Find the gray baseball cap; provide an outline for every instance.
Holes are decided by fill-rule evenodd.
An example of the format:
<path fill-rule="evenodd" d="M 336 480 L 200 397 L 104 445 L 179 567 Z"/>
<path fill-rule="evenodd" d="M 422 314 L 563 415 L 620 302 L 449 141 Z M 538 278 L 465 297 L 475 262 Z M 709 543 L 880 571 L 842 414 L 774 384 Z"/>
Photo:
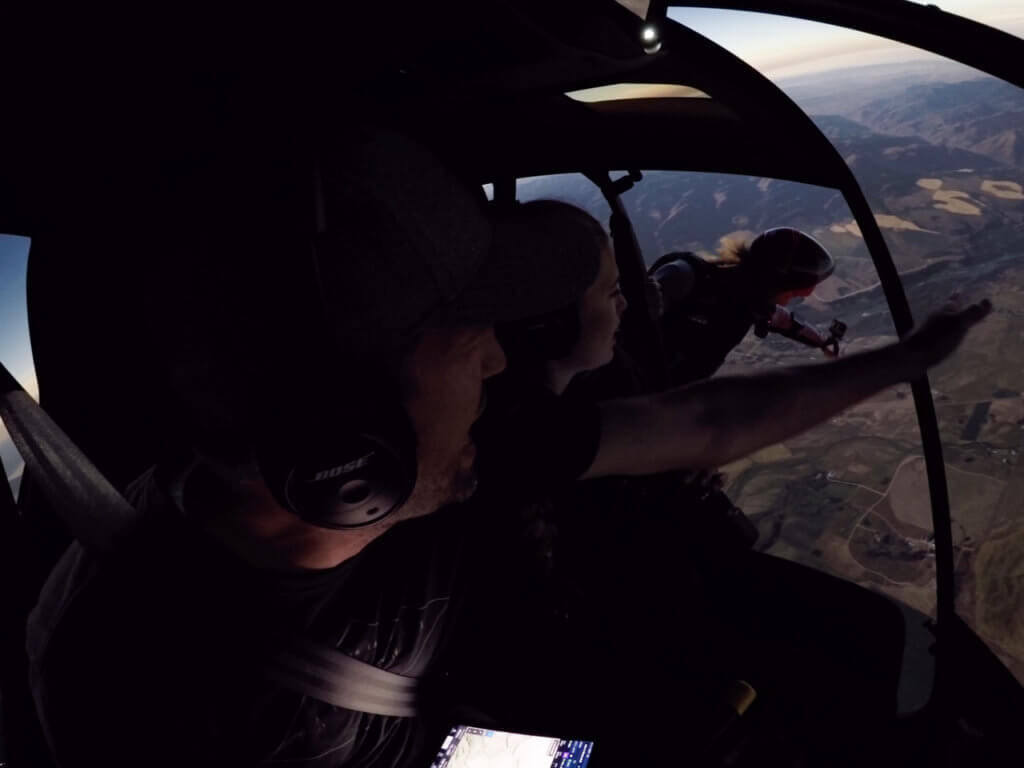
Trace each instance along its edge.
<path fill-rule="evenodd" d="M 217 204 L 228 196 L 209 192 L 206 177 L 200 176 L 189 198 L 206 193 L 212 212 L 192 235 L 185 226 L 166 233 L 169 245 L 148 276 L 146 310 L 153 345 L 174 389 L 204 424 L 228 426 L 258 418 L 269 397 L 301 399 L 332 357 L 342 361 L 348 371 L 370 376 L 358 360 L 395 362 L 419 329 L 432 326 L 490 325 L 544 313 L 575 302 L 596 276 L 597 262 L 592 255 L 553 247 L 549 236 L 524 226 L 518 217 L 489 214 L 481 187 L 475 190 L 421 145 L 396 131 L 375 128 L 354 130 L 320 155 L 316 177 L 317 212 L 311 259 L 309 243 L 275 222 L 281 208 L 304 206 L 306 186 L 293 195 L 291 188 L 265 184 L 274 200 L 251 209 L 246 202 L 264 193 L 241 191 L 238 203 L 222 216 Z"/>
<path fill-rule="evenodd" d="M 342 347 L 364 338 L 385 338 L 428 326 L 494 324 L 548 312 L 576 301 L 596 276 L 597 260 L 591 255 L 553 248 L 541 231 L 534 231 L 517 217 L 487 214 L 482 188 L 474 190 L 418 143 L 389 129 L 368 132 L 328 156 L 323 174 L 323 230 L 315 242 L 316 262 L 322 301 L 330 328 Z"/>

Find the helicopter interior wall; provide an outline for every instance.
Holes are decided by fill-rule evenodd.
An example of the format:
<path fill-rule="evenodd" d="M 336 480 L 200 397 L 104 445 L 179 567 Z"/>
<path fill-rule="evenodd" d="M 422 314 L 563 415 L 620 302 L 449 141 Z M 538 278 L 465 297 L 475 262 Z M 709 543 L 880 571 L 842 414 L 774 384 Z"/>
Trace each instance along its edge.
<path fill-rule="evenodd" d="M 573 60 L 588 61 L 587 52 L 573 51 L 539 69 L 536 65 L 526 69 L 512 87 L 506 74 L 479 75 L 469 83 L 448 84 L 449 101 L 431 99 L 415 117 L 419 125 L 448 113 L 447 124 L 434 132 L 448 139 L 446 152 L 474 170 L 481 182 L 507 175 L 525 176 L 595 167 L 652 167 L 744 173 L 837 187 L 844 169 L 832 146 L 803 111 L 771 82 L 720 46 L 674 21 L 663 23 L 664 51 L 630 62 L 630 69 L 579 76 L 584 66 L 572 66 Z M 623 82 L 646 82 L 693 86 L 710 95 L 710 99 L 637 99 L 581 104 L 562 95 L 567 91 Z M 479 122 L 501 129 L 501 153 L 495 153 L 493 134 L 464 126 L 467 111 L 481 116 Z"/>
<path fill-rule="evenodd" d="M 584 106 L 561 97 L 506 105 L 500 110 L 485 107 L 486 123 L 501 127 L 500 147 L 490 133 L 485 134 L 457 119 L 444 120 L 429 130 L 434 145 L 481 183 L 505 176 L 521 177 L 572 172 L 585 168 L 653 168 L 743 174 L 837 188 L 842 184 L 833 161 L 788 138 L 746 126 L 730 108 L 712 100 L 670 99 L 625 100 Z"/>

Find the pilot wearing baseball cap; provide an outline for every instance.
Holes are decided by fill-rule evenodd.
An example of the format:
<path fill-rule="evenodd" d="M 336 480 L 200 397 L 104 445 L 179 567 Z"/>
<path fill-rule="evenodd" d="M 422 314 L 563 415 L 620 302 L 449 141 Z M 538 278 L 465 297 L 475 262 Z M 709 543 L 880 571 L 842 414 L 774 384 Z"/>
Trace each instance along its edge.
<path fill-rule="evenodd" d="M 115 556 L 100 559 L 75 544 L 52 574 L 28 626 L 33 691 L 54 757 L 61 766 L 249 764 L 272 760 L 321 765 L 397 765 L 420 751 L 425 728 L 416 720 L 339 707 L 274 685 L 252 674 L 254 653 L 283 628 L 369 664 L 413 679 L 430 675 L 448 639 L 464 575 L 465 530 L 458 513 L 429 514 L 469 497 L 475 488 L 475 446 L 469 432 L 484 407 L 484 381 L 505 368 L 505 356 L 494 335 L 494 323 L 554 309 L 594 278 L 590 260 L 562 260 L 557 277 L 533 286 L 521 277 L 538 271 L 543 249 L 526 247 L 510 221 L 487 218 L 484 200 L 417 143 L 388 129 L 360 128 L 318 152 L 308 166 L 291 158 L 259 168 L 266 177 L 217 186 L 202 174 L 186 192 L 196 225 L 178 229 L 154 264 L 146 288 L 152 350 L 163 366 L 181 426 L 182 459 L 155 466 L 134 484 L 128 496 L 149 523 Z"/>

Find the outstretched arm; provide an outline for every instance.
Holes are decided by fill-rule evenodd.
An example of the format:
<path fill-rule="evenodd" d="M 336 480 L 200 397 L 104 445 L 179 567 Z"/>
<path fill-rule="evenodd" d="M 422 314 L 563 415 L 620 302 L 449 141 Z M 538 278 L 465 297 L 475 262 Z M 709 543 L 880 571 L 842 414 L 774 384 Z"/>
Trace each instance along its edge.
<path fill-rule="evenodd" d="M 821 349 L 828 358 L 837 356 L 828 345 L 830 339 L 821 333 L 814 326 L 806 325 L 798 320 L 793 313 L 781 306 L 776 306 L 775 311 L 767 328 L 786 337 L 815 348 Z"/>
<path fill-rule="evenodd" d="M 596 458 L 582 478 L 612 475 L 643 475 L 683 468 L 696 469 L 717 467 L 805 431 L 854 404 L 898 382 L 916 379 L 955 350 L 970 328 L 987 315 L 992 306 L 986 301 L 960 310 L 950 305 L 898 343 L 829 363 L 797 367 L 754 376 L 719 377 L 654 395 L 608 401 L 601 404 L 601 438 Z"/>

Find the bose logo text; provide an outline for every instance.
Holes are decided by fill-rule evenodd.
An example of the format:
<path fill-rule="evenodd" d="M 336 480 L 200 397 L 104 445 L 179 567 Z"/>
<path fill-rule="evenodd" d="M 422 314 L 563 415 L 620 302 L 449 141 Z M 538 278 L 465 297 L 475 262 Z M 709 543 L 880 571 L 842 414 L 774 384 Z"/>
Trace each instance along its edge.
<path fill-rule="evenodd" d="M 371 452 L 351 462 L 318 472 L 312 477 L 311 481 L 316 482 L 337 477 L 361 468 L 367 465 L 376 452 Z"/>

